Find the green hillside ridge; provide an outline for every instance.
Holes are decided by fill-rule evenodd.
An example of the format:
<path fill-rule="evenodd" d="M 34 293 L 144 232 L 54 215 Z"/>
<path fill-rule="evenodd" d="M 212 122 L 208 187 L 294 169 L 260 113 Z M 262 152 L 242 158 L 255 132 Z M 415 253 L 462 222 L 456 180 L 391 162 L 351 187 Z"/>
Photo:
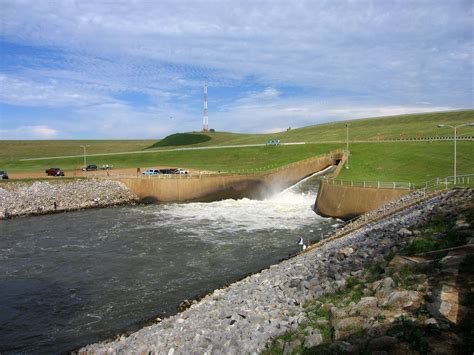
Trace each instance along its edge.
<path fill-rule="evenodd" d="M 177 146 L 190 145 L 207 142 L 213 139 L 209 136 L 204 134 L 192 133 L 177 133 L 168 136 L 161 140 L 155 143 L 146 149 L 164 147 Z"/>
<path fill-rule="evenodd" d="M 415 114 L 370 118 L 334 122 L 309 126 L 301 128 L 292 129 L 288 131 L 269 134 L 239 134 L 227 132 L 205 132 L 212 140 L 202 143 L 196 144 L 197 147 L 208 146 L 254 144 L 264 144 L 270 139 L 280 139 L 282 143 L 301 142 L 309 142 L 318 143 L 340 141 L 346 141 L 346 123 L 349 123 L 349 141 L 375 141 L 389 139 L 442 136 L 453 136 L 453 130 L 446 128 L 437 128 L 438 123 L 456 126 L 468 122 L 474 122 L 474 110 L 455 111 Z M 474 127 L 462 127 L 457 134 L 474 136 Z M 196 131 L 190 134 L 198 134 Z"/>

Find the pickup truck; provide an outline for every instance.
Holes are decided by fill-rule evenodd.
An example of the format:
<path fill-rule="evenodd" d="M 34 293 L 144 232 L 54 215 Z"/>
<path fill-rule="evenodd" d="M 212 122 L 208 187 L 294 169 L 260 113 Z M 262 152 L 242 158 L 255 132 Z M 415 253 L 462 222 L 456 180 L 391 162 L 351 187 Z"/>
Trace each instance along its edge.
<path fill-rule="evenodd" d="M 45 172 L 47 175 L 48 176 L 64 176 L 64 171 L 59 168 L 55 167 L 54 168 L 50 168 L 45 171 Z"/>

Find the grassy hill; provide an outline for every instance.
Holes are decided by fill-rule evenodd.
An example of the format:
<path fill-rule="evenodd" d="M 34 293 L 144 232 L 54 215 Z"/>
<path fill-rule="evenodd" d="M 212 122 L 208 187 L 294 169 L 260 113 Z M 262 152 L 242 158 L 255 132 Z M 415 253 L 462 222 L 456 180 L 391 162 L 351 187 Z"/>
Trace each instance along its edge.
<path fill-rule="evenodd" d="M 387 139 L 395 139 L 416 137 L 453 136 L 453 130 L 446 128 L 437 128 L 438 124 L 448 124 L 454 126 L 468 122 L 474 122 L 474 110 L 428 113 L 372 118 L 335 122 L 310 126 L 272 134 L 238 134 L 226 132 L 207 132 L 206 134 L 211 140 L 194 146 L 208 146 L 252 144 L 263 144 L 270 139 L 279 139 L 284 143 L 297 142 L 304 142 L 323 143 L 346 140 L 346 122 L 349 123 L 349 140 L 354 141 L 375 141 Z M 459 135 L 474 135 L 474 127 L 464 127 L 459 130 Z"/>
<path fill-rule="evenodd" d="M 152 148 L 164 147 L 177 146 L 190 145 L 207 142 L 213 138 L 205 134 L 191 133 L 178 133 L 176 134 L 170 135 L 148 147 L 147 149 Z"/>
<path fill-rule="evenodd" d="M 173 135 L 166 138 L 153 149 L 145 149 L 157 141 L 146 140 L 126 141 L 0 141 L 0 170 L 15 171 L 42 171 L 49 166 L 59 166 L 64 169 L 75 169 L 83 164 L 81 144 L 91 145 L 87 151 L 88 155 L 138 151 L 143 153 L 88 156 L 88 163 L 97 165 L 108 164 L 117 168 L 161 166 L 165 165 L 206 170 L 223 171 L 235 171 L 245 169 L 262 171 L 336 149 L 345 149 L 346 126 L 344 121 L 325 124 L 312 126 L 274 134 L 237 134 L 225 132 L 209 132 L 204 135 L 200 132 Z M 437 177 L 452 175 L 453 157 L 453 142 L 378 142 L 382 139 L 437 136 L 441 135 L 452 136 L 452 129 L 436 127 L 439 123 L 457 125 L 468 122 L 474 122 L 474 110 L 434 113 L 355 120 L 350 121 L 350 146 L 351 154 L 349 170 L 343 169 L 340 179 L 418 182 L 419 183 Z M 227 145 L 262 144 L 271 138 L 277 138 L 284 142 L 308 142 L 313 144 L 292 146 L 232 148 L 159 152 L 166 147 L 166 151 L 173 147 L 217 147 Z M 458 174 L 474 173 L 474 141 L 459 141 L 458 146 Z M 24 158 L 66 156 L 64 155 L 78 155 L 73 158 L 19 161 Z M 462 135 L 474 135 L 474 127 L 463 127 L 458 133 Z M 201 137 L 196 139 L 197 135 L 211 137 L 205 141 Z"/>

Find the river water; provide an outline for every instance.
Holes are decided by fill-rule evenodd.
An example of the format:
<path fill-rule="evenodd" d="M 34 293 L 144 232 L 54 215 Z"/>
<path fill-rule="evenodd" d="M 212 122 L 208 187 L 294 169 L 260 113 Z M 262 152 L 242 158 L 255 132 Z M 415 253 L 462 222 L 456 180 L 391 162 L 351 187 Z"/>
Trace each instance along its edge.
<path fill-rule="evenodd" d="M 320 217 L 312 211 L 320 176 L 314 176 L 274 196 L 262 201 L 247 199 L 202 203 L 144 205 L 80 211 L 54 215 L 18 218 L 0 222 L 0 353 L 64 353 L 90 343 L 99 341 L 128 330 L 135 330 L 152 317 L 173 315 L 181 301 L 210 291 L 273 264 L 297 251 L 297 241 L 300 236 L 316 240 L 323 231 L 337 226 L 338 221 Z"/>

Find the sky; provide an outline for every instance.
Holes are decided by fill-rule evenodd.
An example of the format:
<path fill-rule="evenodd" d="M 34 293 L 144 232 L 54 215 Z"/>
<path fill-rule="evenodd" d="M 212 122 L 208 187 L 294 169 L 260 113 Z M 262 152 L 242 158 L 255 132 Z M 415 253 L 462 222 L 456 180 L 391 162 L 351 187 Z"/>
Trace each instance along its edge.
<path fill-rule="evenodd" d="M 137 0 L 0 0 L 0 139 L 156 139 L 173 133 L 202 130 L 203 84 L 209 84 L 209 127 L 219 131 L 267 133 L 333 121 L 421 112 L 443 111 L 473 108 L 474 60 L 474 2 L 470 0 L 316 0 L 307 1 L 253 0 L 214 1 Z"/>

